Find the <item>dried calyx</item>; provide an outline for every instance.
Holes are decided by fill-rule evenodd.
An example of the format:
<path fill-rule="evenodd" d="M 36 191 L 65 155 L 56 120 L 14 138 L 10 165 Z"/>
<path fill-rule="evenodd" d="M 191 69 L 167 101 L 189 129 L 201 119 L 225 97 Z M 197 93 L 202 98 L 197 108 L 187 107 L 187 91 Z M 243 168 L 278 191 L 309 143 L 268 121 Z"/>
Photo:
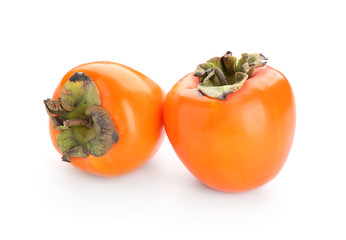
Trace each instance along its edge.
<path fill-rule="evenodd" d="M 216 57 L 212 58 L 206 62 L 198 65 L 194 75 L 198 77 L 199 79 L 198 89 L 204 94 L 212 98 L 216 98 L 221 100 L 225 100 L 228 94 L 236 91 L 240 89 L 248 78 L 250 78 L 253 71 L 256 68 L 264 66 L 267 63 L 261 60 L 269 60 L 261 54 L 257 53 L 253 54 L 243 53 L 241 58 L 238 61 L 237 58 L 233 56 L 231 52 L 227 52 L 224 56 L 220 57 Z"/>
<path fill-rule="evenodd" d="M 60 97 L 56 100 L 48 99 L 44 101 L 45 106 L 48 114 L 51 119 L 54 128 L 61 131 L 57 136 L 57 146 L 63 153 L 62 160 L 70 162 L 72 157 L 87 157 L 88 154 L 99 157 L 107 153 L 113 145 L 119 141 L 119 136 L 114 124 L 108 112 L 100 106 L 101 102 L 98 89 L 93 81 L 84 73 L 80 72 L 76 72 L 66 83 L 63 87 Z"/>

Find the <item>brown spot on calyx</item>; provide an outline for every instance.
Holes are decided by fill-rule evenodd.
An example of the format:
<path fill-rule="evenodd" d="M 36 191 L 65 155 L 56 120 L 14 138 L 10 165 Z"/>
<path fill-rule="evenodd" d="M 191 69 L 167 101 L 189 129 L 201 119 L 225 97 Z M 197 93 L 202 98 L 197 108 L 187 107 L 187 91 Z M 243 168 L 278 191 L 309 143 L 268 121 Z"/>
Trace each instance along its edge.
<path fill-rule="evenodd" d="M 73 82 L 82 81 L 87 82 L 91 82 L 91 80 L 89 76 L 82 72 L 78 72 L 74 73 L 70 78 L 69 81 Z"/>
<path fill-rule="evenodd" d="M 113 132 L 112 137 L 113 142 L 116 143 L 119 141 L 119 136 L 118 132 Z"/>

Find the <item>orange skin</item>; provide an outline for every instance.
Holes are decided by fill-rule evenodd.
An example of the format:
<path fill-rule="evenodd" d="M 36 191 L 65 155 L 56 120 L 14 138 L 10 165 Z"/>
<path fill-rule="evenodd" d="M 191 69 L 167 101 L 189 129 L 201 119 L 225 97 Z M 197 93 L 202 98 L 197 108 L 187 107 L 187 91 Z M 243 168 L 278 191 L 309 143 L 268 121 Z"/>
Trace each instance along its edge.
<path fill-rule="evenodd" d="M 158 149 L 161 144 L 163 137 L 162 105 L 164 98 L 164 94 L 161 88 L 154 82 L 142 74 L 126 66 L 110 62 L 95 62 L 81 65 L 71 70 L 65 75 L 55 91 L 53 96 L 53 100 L 59 97 L 63 86 L 75 72 L 83 72 L 89 76 L 95 83 L 99 90 L 101 102 L 101 106 L 108 110 L 119 134 L 119 142 L 114 145 L 106 154 L 100 157 L 90 156 L 89 154 L 87 158 L 81 158 L 75 157 L 71 159 L 71 164 L 78 168 L 93 174 L 104 176 L 115 176 L 127 173 L 137 168 L 150 159 Z M 51 120 L 49 126 L 51 138 L 54 145 L 60 154 L 62 154 L 58 148 L 56 138 L 59 131 L 54 129 Z"/>
<path fill-rule="evenodd" d="M 281 73 L 268 66 L 254 69 L 253 74 L 245 83 L 241 89 L 236 92 L 228 94 L 226 100 L 219 100 L 205 96 L 197 91 L 198 79 L 191 73 L 182 78 L 171 90 L 167 95 L 164 104 L 164 122 L 167 135 L 178 156 L 190 172 L 204 184 L 214 189 L 226 192 L 239 192 L 251 190 L 265 184 L 276 176 L 283 166 L 290 151 L 294 135 L 296 114 L 294 96 L 288 81 Z"/>

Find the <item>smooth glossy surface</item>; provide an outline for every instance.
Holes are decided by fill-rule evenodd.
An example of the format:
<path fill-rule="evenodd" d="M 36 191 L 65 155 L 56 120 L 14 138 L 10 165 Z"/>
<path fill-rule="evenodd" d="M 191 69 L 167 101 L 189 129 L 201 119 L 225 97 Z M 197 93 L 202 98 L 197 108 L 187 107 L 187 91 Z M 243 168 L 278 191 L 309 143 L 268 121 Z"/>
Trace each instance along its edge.
<path fill-rule="evenodd" d="M 53 95 L 53 99 L 58 98 L 65 82 L 76 72 L 84 72 L 94 81 L 100 92 L 101 106 L 108 110 L 114 122 L 119 134 L 119 142 L 114 145 L 111 150 L 101 157 L 95 157 L 90 155 L 86 158 L 72 158 L 71 164 L 81 169 L 91 173 L 103 176 L 113 176 L 123 174 L 131 171 L 137 168 L 152 157 L 154 153 L 158 150 L 163 138 L 162 104 L 164 98 L 164 94 L 161 88 L 154 82 L 142 74 L 128 67 L 119 64 L 108 62 L 97 62 L 80 65 L 68 72 L 61 81 Z M 53 143 L 58 151 L 61 153 L 56 144 L 56 137 L 59 132 L 52 127 L 52 123 L 50 121 L 50 132 Z"/>
<path fill-rule="evenodd" d="M 253 189 L 264 184 L 276 176 L 284 164 L 291 148 L 295 129 L 295 105 L 293 93 L 287 80 L 280 72 L 268 66 L 266 66 L 255 70 L 253 74 L 239 91 L 229 94 L 226 101 L 210 98 L 200 94 L 197 90 L 198 79 L 191 73 L 187 75 L 176 84 L 167 95 L 164 105 L 164 120 L 167 135 L 178 156 L 191 173 L 206 185 L 215 189 L 228 192 L 239 192 Z"/>

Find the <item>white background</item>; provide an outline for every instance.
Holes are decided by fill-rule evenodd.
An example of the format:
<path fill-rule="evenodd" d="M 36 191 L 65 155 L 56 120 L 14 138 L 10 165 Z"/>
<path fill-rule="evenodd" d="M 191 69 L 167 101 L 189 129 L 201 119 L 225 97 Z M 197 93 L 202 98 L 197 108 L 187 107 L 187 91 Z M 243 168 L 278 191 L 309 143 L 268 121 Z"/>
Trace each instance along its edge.
<path fill-rule="evenodd" d="M 317 239 L 346 239 L 346 208 L 345 105 L 346 101 L 345 56 L 345 8 L 342 1 L 265 1 L 124 1 L 0 1 L 0 109 L 1 113 L 0 216 L 0 239 Z M 228 49 L 238 56 L 243 52 L 261 52 L 270 59 L 268 64 L 282 72 L 289 80 L 295 92 L 297 107 L 297 125 L 294 143 L 286 164 L 280 174 L 271 182 L 256 190 L 239 194 L 230 194 L 214 191 L 202 185 L 182 165 L 166 138 L 161 148 L 152 160 L 136 171 L 121 177 L 103 178 L 90 175 L 60 161 L 60 157 L 51 144 L 48 129 L 48 121 L 42 100 L 51 96 L 56 86 L 66 72 L 81 63 L 103 60 L 118 62 L 129 66 L 145 74 L 161 85 L 166 92 L 184 75 L 194 70 L 198 64 L 214 56 L 222 56 Z"/>

